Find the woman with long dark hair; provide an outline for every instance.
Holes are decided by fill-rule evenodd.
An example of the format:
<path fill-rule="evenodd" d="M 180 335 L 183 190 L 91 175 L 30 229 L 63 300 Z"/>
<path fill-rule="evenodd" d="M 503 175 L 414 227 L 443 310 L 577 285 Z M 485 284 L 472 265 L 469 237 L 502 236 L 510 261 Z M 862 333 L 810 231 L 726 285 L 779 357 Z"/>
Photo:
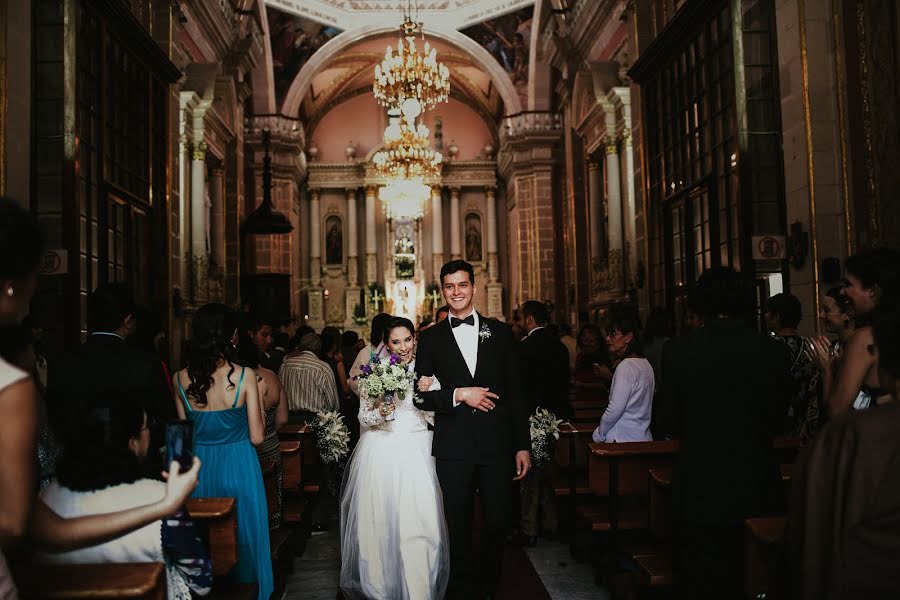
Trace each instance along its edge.
<path fill-rule="evenodd" d="M 258 583 L 258 600 L 268 600 L 273 588 L 267 505 L 259 461 L 253 445 L 260 445 L 265 438 L 264 415 L 259 398 L 255 371 L 239 365 L 236 356 L 237 314 L 223 304 L 204 305 L 195 313 L 192 324 L 193 336 L 188 347 L 187 368 L 175 373 L 173 385 L 176 389 L 176 404 L 179 416 L 194 422 L 194 452 L 205 464 L 194 497 L 232 497 L 236 499 L 238 516 L 238 562 L 231 574 L 232 578 L 243 583 Z"/>

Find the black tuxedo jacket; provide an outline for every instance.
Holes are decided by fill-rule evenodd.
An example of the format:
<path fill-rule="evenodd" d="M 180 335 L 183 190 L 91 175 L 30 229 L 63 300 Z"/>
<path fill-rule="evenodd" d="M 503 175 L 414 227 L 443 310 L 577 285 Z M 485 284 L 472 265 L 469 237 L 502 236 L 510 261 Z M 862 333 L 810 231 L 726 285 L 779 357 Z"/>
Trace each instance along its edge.
<path fill-rule="evenodd" d="M 418 408 L 436 411 L 434 431 L 433 454 L 437 459 L 464 460 L 480 464 L 512 463 L 515 451 L 530 450 L 529 412 L 518 370 L 518 349 L 514 343 L 510 327 L 499 321 L 479 315 L 479 329 L 486 327 L 491 331 L 490 337 L 479 338 L 476 372 L 472 377 L 451 330 L 449 318 L 420 334 L 415 368 L 419 376 L 437 376 L 441 386 L 439 391 L 419 393 L 422 400 Z M 457 387 L 488 387 L 499 396 L 494 410 L 487 412 L 474 409 L 463 403 L 453 407 L 453 392 Z"/>
<path fill-rule="evenodd" d="M 160 359 L 153 355 L 133 347 L 120 338 L 109 335 L 91 335 L 79 349 L 54 363 L 49 375 L 47 395 L 48 413 L 51 426 L 58 433 L 64 435 L 75 433 L 67 427 L 71 424 L 77 425 L 79 415 L 83 415 L 88 401 L 94 396 L 115 391 L 120 394 L 123 402 L 138 401 L 143 403 L 151 425 L 151 434 L 153 445 L 159 443 L 163 437 L 165 421 L 176 418 L 174 401 L 170 393 Z"/>
<path fill-rule="evenodd" d="M 567 349 L 555 335 L 545 328 L 541 328 L 534 331 L 521 342 L 522 371 L 524 378 L 529 411 L 533 413 L 538 406 L 553 412 L 559 417 L 566 417 L 568 393 L 570 380 L 569 357 Z"/>
<path fill-rule="evenodd" d="M 700 330 L 669 340 L 664 347 L 662 363 L 663 411 L 671 433 L 681 440 L 673 471 L 672 488 L 675 513 L 686 521 L 717 524 L 740 524 L 744 518 L 774 514 L 782 504 L 781 480 L 772 442 L 791 393 L 790 360 L 786 346 L 755 331 L 738 319 L 710 319 Z"/>

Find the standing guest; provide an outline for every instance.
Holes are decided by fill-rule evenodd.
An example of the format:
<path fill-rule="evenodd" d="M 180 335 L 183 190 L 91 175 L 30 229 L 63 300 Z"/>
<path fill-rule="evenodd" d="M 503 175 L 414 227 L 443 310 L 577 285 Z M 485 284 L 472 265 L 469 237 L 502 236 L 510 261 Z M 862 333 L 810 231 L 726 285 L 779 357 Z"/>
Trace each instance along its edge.
<path fill-rule="evenodd" d="M 756 332 L 749 324 L 753 308 L 753 283 L 728 267 L 717 267 L 702 273 L 695 288 L 704 325 L 692 333 L 674 338 L 666 344 L 663 359 L 664 407 L 673 436 L 681 440 L 673 470 L 672 491 L 675 522 L 678 533 L 675 555 L 681 557 L 676 571 L 683 598 L 740 599 L 740 561 L 743 521 L 749 517 L 777 514 L 781 507 L 781 480 L 772 440 L 791 390 L 790 364 L 785 345 Z"/>
<path fill-rule="evenodd" d="M 289 332 L 285 331 L 279 329 L 273 333 L 273 348 L 270 353 L 270 358 L 271 366 L 276 368 L 270 368 L 272 371 L 277 373 L 280 368 L 280 366 L 287 354 L 287 350 L 290 340 Z"/>
<path fill-rule="evenodd" d="M 154 475 L 161 470 L 160 448 L 164 446 L 164 424 L 175 416 L 168 385 L 158 356 L 134 347 L 125 342 L 136 332 L 135 306 L 130 284 L 111 283 L 99 286 L 87 299 L 88 339 L 79 349 L 58 362 L 50 374 L 47 398 L 49 422 L 63 448 L 70 443 L 79 443 L 78 434 L 69 424 L 78 423 L 78 413 L 82 412 L 90 398 L 101 397 L 106 390 L 114 389 L 123 391 L 122 402 L 145 394 L 150 425 L 152 450 L 146 463 Z"/>
<path fill-rule="evenodd" d="M 342 412 L 343 411 L 347 397 L 350 393 L 349 379 L 344 364 L 344 358 L 340 351 L 341 337 L 341 332 L 335 327 L 329 326 L 324 328 L 321 335 L 323 348 L 322 355 L 322 360 L 328 363 L 334 374 L 339 401 Z"/>
<path fill-rule="evenodd" d="M 266 322 L 252 313 L 245 313 L 241 319 L 241 328 L 243 331 L 255 345 L 260 355 L 260 363 L 268 369 L 277 373 L 280 368 L 280 363 L 284 356 L 274 353 L 273 325 L 269 322 Z"/>
<path fill-rule="evenodd" d="M 237 552 L 239 561 L 229 575 L 240 583 L 258 583 L 258 600 L 267 600 L 273 590 L 273 580 L 266 499 L 259 459 L 253 446 L 262 444 L 265 438 L 264 414 L 259 398 L 255 371 L 236 364 L 235 349 L 238 332 L 237 314 L 223 304 L 207 304 L 197 310 L 192 321 L 193 336 L 188 347 L 187 368 L 175 373 L 173 385 L 177 389 L 176 405 L 180 418 L 193 420 L 194 452 L 205 463 L 194 497 L 231 497 L 236 499 L 238 529 Z"/>
<path fill-rule="evenodd" d="M 297 329 L 291 337 L 288 347 L 288 352 L 285 358 L 299 355 L 298 347 L 302 338 L 309 333 L 315 333 L 315 330 L 311 326 L 305 325 L 301 325 Z"/>
<path fill-rule="evenodd" d="M 791 510 L 788 530 L 791 571 L 791 588 L 788 597 L 800 600 L 895 599 L 900 588 L 900 571 L 897 567 L 900 549 L 900 470 L 900 402 L 891 402 L 863 411 L 843 411 L 822 429 L 795 465 L 791 485 Z M 877 315 L 872 326 L 873 353 L 877 345 L 880 387 L 896 398 L 900 391 L 900 319 L 895 305 Z"/>
<path fill-rule="evenodd" d="M 134 311 L 134 316 L 136 324 L 134 333 L 127 341 L 134 347 L 158 358 L 171 395 L 174 391 L 171 387 L 171 374 L 165 357 L 167 350 L 166 346 L 167 336 L 161 320 L 155 312 L 145 307 L 137 306 Z"/>
<path fill-rule="evenodd" d="M 341 335 L 341 344 L 340 351 L 342 356 L 344 357 L 345 363 L 351 359 L 352 357 L 354 361 L 359 351 L 356 345 L 359 340 L 359 336 L 357 332 L 353 330 L 346 330 Z M 349 411 L 348 414 L 352 414 Z"/>
<path fill-rule="evenodd" d="M 140 465 L 147 457 L 150 444 L 147 416 L 138 402 L 121 402 L 121 393 L 112 392 L 93 400 L 85 413 L 78 415 L 78 426 L 84 433 L 81 444 L 68 447 L 59 464 L 56 479 L 40 495 L 47 507 L 62 517 L 69 518 L 137 507 L 163 499 L 166 493 L 166 483 L 142 476 L 147 471 Z M 198 531 L 187 513 L 181 510 L 178 515 L 153 522 L 121 537 L 104 543 L 66 552 L 40 554 L 39 561 L 58 564 L 166 562 L 168 598 L 190 600 L 193 594 L 204 596 L 209 593 L 212 581 L 211 562 Z"/>
<path fill-rule="evenodd" d="M 685 328 L 688 333 L 702 328 L 704 324 L 704 318 L 701 310 L 699 306 L 700 301 L 695 290 L 691 290 L 688 294 L 686 300 L 686 311 L 684 317 L 684 322 Z"/>
<path fill-rule="evenodd" d="M 788 293 L 779 293 L 769 298 L 765 304 L 764 313 L 765 322 L 773 338 L 787 346 L 791 361 L 791 377 L 794 383 L 792 398 L 786 408 L 780 433 L 792 436 L 799 435 L 801 426 L 806 416 L 809 405 L 817 402 L 819 382 L 819 373 L 805 349 L 805 340 L 797 334 L 797 327 L 801 319 L 801 303 L 796 297 Z"/>
<path fill-rule="evenodd" d="M 568 390 L 570 381 L 567 349 L 548 328 L 549 312 L 543 303 L 530 300 L 522 304 L 523 323 L 529 332 L 521 343 L 520 353 L 524 387 L 529 412 L 533 413 L 540 406 L 562 418 L 568 417 Z M 550 537 L 554 537 L 557 530 L 556 499 L 551 481 L 556 472 L 552 461 L 547 466 L 533 467 L 531 473 L 520 483 L 521 515 L 517 540 L 521 545 L 534 546 L 539 532 L 539 512 L 544 532 Z"/>
<path fill-rule="evenodd" d="M 450 310 L 449 305 L 443 305 L 436 310 L 434 321 L 435 324 L 439 324 L 449 316 Z"/>
<path fill-rule="evenodd" d="M 600 394 L 608 390 L 612 377 L 612 364 L 605 344 L 601 345 L 603 338 L 602 331 L 595 324 L 587 323 L 580 328 L 577 339 L 578 349 L 573 376 L 576 393 L 576 400 L 585 399 L 594 399 Z"/>
<path fill-rule="evenodd" d="M 265 426 L 265 439 L 256 448 L 257 455 L 261 461 L 273 461 L 276 482 L 276 509 L 269 512 L 269 524 L 270 530 L 278 529 L 282 525 L 283 502 L 282 492 L 283 482 L 283 465 L 277 430 L 288 421 L 288 406 L 286 394 L 276 374 L 270 370 L 260 365 L 260 356 L 255 343 L 247 335 L 243 335 L 238 342 L 237 351 L 238 362 L 243 366 L 255 370 L 259 397 L 264 412 Z"/>
<path fill-rule="evenodd" d="M 878 383 L 878 353 L 868 351 L 874 344 L 872 329 L 868 323 L 879 308 L 889 309 L 900 304 L 900 252 L 887 248 L 876 248 L 861 252 L 847 259 L 845 267 L 846 283 L 843 292 L 852 302 L 857 321 L 855 330 L 849 338 L 842 352 L 841 365 L 836 375 L 832 375 L 831 363 L 834 359 L 830 350 L 830 341 L 824 336 L 810 340 L 810 352 L 819 368 L 822 376 L 825 403 L 831 417 L 850 409 L 865 409 L 875 403 L 889 401 L 891 392 L 881 388 Z"/>
<path fill-rule="evenodd" d="M 619 305 L 611 307 L 608 312 L 606 342 L 609 353 L 617 363 L 612 379 L 608 405 L 592 435 L 593 442 L 623 442 L 652 441 L 650 430 L 655 379 L 651 364 L 643 355 L 638 338 L 639 323 L 631 308 Z"/>
<path fill-rule="evenodd" d="M 359 396 L 359 391 L 357 381 L 362 365 L 367 364 L 376 358 L 380 358 L 390 355 L 382 341 L 385 327 L 392 317 L 385 313 L 380 313 L 373 317 L 371 324 L 369 343 L 359 351 L 349 371 L 350 387 L 354 395 Z"/>
<path fill-rule="evenodd" d="M 322 351 L 322 342 L 319 334 L 309 333 L 302 338 L 298 347 L 299 354 L 285 360 L 279 374 L 287 395 L 290 414 L 289 421 L 296 423 L 310 423 L 314 421 L 318 412 L 339 410 L 339 400 L 333 372 L 330 366 L 319 358 Z M 313 530 L 317 532 L 327 531 L 332 517 L 337 514 L 337 502 L 333 490 L 333 482 L 335 475 L 330 464 L 323 462 L 319 462 L 322 472 L 318 495 L 312 510 L 311 518 Z"/>
<path fill-rule="evenodd" d="M 577 348 L 578 344 L 576 339 L 573 335 L 572 326 L 567 323 L 563 323 L 559 325 L 560 333 L 560 340 L 564 345 L 568 352 L 570 373 L 574 371 L 578 352 Z"/>

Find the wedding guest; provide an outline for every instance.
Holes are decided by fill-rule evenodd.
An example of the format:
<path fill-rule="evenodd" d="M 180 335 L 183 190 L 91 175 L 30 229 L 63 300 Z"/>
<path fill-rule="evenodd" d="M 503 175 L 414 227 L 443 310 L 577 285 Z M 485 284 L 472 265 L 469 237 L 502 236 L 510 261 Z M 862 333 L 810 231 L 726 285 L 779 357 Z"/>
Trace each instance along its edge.
<path fill-rule="evenodd" d="M 805 340 L 796 332 L 800 322 L 802 310 L 800 300 L 788 293 L 780 293 L 768 298 L 764 308 L 764 317 L 767 328 L 771 332 L 772 338 L 786 345 L 789 352 L 792 366 L 790 372 L 793 383 L 792 397 L 790 403 L 786 406 L 781 428 L 783 434 L 791 436 L 799 435 L 801 426 L 806 416 L 809 405 L 817 402 L 819 382 L 819 373 L 805 349 Z"/>
<path fill-rule="evenodd" d="M 588 323 L 580 328 L 577 339 L 579 352 L 576 358 L 573 376 L 576 400 L 593 399 L 607 391 L 612 378 L 612 364 L 605 344 L 600 345 L 603 338 L 602 330 L 594 324 Z"/>
<path fill-rule="evenodd" d="M 359 334 L 353 330 L 346 330 L 341 335 L 341 344 L 340 351 L 342 356 L 344 357 L 345 363 L 351 359 L 352 357 L 354 361 L 359 351 L 356 345 L 359 340 Z"/>
<path fill-rule="evenodd" d="M 900 572 L 897 568 L 897 557 L 900 553 L 900 479 L 896 475 L 900 467 L 900 402 L 888 402 L 863 411 L 843 411 L 820 431 L 795 465 L 791 485 L 791 509 L 787 531 L 790 551 L 791 588 L 785 596 L 799 600 L 839 600 L 847 598 L 894 599 L 900 586 Z M 876 316 L 872 324 L 873 350 L 878 352 L 879 386 L 896 398 L 900 390 L 900 322 L 896 304 Z"/>
<path fill-rule="evenodd" d="M 652 366 L 644 356 L 638 340 L 639 332 L 639 322 L 630 307 L 619 305 L 610 308 L 607 314 L 607 327 L 606 342 L 607 348 L 614 361 L 618 363 L 614 370 L 609 397 L 609 402 L 591 438 L 596 442 L 621 442 L 652 441 L 650 429 L 655 380 Z"/>
<path fill-rule="evenodd" d="M 252 313 L 245 313 L 241 319 L 241 328 L 255 345 L 260 355 L 260 363 L 271 371 L 278 372 L 283 355 L 274 352 L 273 326 L 270 322 L 266 322 L 262 319 Z"/>
<path fill-rule="evenodd" d="M 436 310 L 435 316 L 434 323 L 439 324 L 449 316 L 450 311 L 449 306 L 443 305 Z"/>
<path fill-rule="evenodd" d="M 869 322 L 878 309 L 884 308 L 889 309 L 900 304 L 900 252 L 887 248 L 874 248 L 854 255 L 847 259 L 845 266 L 846 284 L 842 292 L 852 301 L 857 322 L 855 331 L 851 334 L 842 351 L 840 368 L 834 376 L 830 365 L 835 358 L 830 351 L 830 341 L 824 336 L 810 339 L 810 352 L 821 373 L 826 407 L 831 417 L 850 409 L 865 409 L 875 403 L 889 401 L 891 393 L 878 385 L 878 352 L 872 353 L 868 350 L 875 344 Z"/>
<path fill-rule="evenodd" d="M 677 583 L 684 598 L 740 598 L 740 560 L 744 518 L 773 515 L 781 511 L 782 483 L 772 444 L 782 410 L 790 395 L 790 363 L 785 345 L 756 332 L 750 325 L 753 308 L 754 282 L 729 268 L 719 267 L 704 271 L 694 287 L 704 325 L 694 332 L 671 339 L 664 348 L 662 381 L 664 388 L 662 413 L 673 437 L 681 440 L 672 475 L 672 496 L 677 539 L 675 548 Z"/>
<path fill-rule="evenodd" d="M 256 374 L 259 398 L 264 412 L 265 428 L 265 439 L 256 448 L 257 455 L 261 461 L 272 461 L 274 465 L 276 498 L 276 509 L 269 511 L 269 523 L 270 531 L 279 528 L 282 523 L 283 501 L 283 465 L 278 434 L 278 429 L 288 422 L 288 406 L 287 397 L 278 377 L 274 372 L 260 365 L 260 355 L 256 345 L 246 333 L 239 340 L 237 350 L 238 361 L 242 366 L 252 369 Z"/>
<path fill-rule="evenodd" d="M 346 399 L 350 392 L 349 380 L 344 363 L 344 358 L 340 351 L 341 333 L 336 327 L 329 326 L 324 328 L 321 335 L 322 341 L 322 360 L 328 363 L 331 368 L 334 375 L 338 394 L 339 402 L 342 410 L 346 402 Z"/>
<path fill-rule="evenodd" d="M 385 326 L 392 317 L 385 313 L 380 313 L 373 317 L 371 324 L 369 343 L 358 352 L 348 374 L 350 380 L 349 384 L 353 393 L 359 398 L 359 390 L 356 382 L 359 375 L 361 366 L 370 362 L 376 358 L 380 358 L 388 354 L 382 341 Z"/>
<path fill-rule="evenodd" d="M 78 422 L 78 414 L 84 410 L 88 399 L 102 396 L 105 391 L 114 389 L 132 392 L 123 394 L 122 402 L 146 393 L 146 409 L 150 419 L 151 442 L 152 448 L 147 464 L 154 474 L 163 469 L 159 451 L 164 445 L 164 424 L 176 416 L 168 386 L 158 357 L 129 345 L 126 340 L 134 334 L 137 324 L 134 314 L 136 309 L 130 284 L 120 283 L 101 284 L 87 298 L 87 311 L 89 335 L 87 341 L 56 364 L 50 374 L 47 396 L 48 415 L 51 428 L 62 446 L 80 443 L 79 432 L 70 425 Z"/>
<path fill-rule="evenodd" d="M 194 313 L 186 368 L 175 373 L 173 385 L 177 391 L 175 400 L 179 418 L 193 420 L 194 452 L 205 463 L 194 497 L 234 497 L 237 505 L 237 546 L 238 562 L 229 575 L 240 583 L 258 583 L 258 600 L 268 600 L 273 590 L 273 581 L 267 503 L 259 461 L 254 446 L 262 444 L 265 438 L 264 414 L 259 397 L 255 371 L 237 364 L 235 348 L 238 334 L 238 320 L 235 312 L 222 304 L 211 303 L 203 306 Z"/>
<path fill-rule="evenodd" d="M 544 408 L 562 418 L 568 418 L 568 390 L 570 381 L 567 349 L 548 328 L 549 312 L 543 303 L 531 300 L 522 304 L 523 323 L 529 332 L 521 343 L 520 357 L 523 380 L 529 412 L 533 413 L 539 407 Z M 557 529 L 556 499 L 552 482 L 556 469 L 551 460 L 547 466 L 533 467 L 530 474 L 520 484 L 521 513 L 518 535 L 513 538 L 517 543 L 527 546 L 535 545 L 540 526 L 549 538 L 555 537 Z"/>
<path fill-rule="evenodd" d="M 147 416 L 138 402 L 121 402 L 121 393 L 112 391 L 90 401 L 88 410 L 79 417 L 78 427 L 83 431 L 82 443 L 67 448 L 58 465 L 56 480 L 43 490 L 40 497 L 50 510 L 65 518 L 70 518 L 138 507 L 162 500 L 166 494 L 166 483 L 144 477 L 142 464 L 151 448 Z M 209 593 L 212 580 L 211 563 L 202 539 L 189 516 L 183 510 L 174 516 L 155 521 L 125 535 L 100 544 L 60 553 L 41 553 L 38 558 L 41 562 L 58 564 L 164 562 L 167 570 L 168 598 L 190 600 L 193 594 L 204 596 Z"/>
<path fill-rule="evenodd" d="M 307 333 L 315 333 L 315 330 L 311 326 L 305 325 L 300 325 L 291 337 L 288 347 L 288 352 L 285 358 L 295 356 L 300 353 L 297 349 L 300 343 L 300 341 Z"/>
<path fill-rule="evenodd" d="M 134 333 L 128 340 L 129 344 L 142 351 L 157 357 L 160 362 L 160 367 L 169 388 L 170 395 L 175 392 L 171 387 L 171 374 L 165 357 L 167 353 L 167 335 L 159 316 L 148 308 L 137 306 L 134 310 L 134 317 L 136 324 Z"/>
<path fill-rule="evenodd" d="M 703 311 L 699 305 L 699 299 L 695 290 L 691 290 L 686 297 L 686 311 L 684 317 L 684 325 L 687 332 L 695 331 L 703 327 L 704 321 Z"/>
<path fill-rule="evenodd" d="M 569 358 L 569 365 L 570 373 L 575 370 L 576 358 L 578 353 L 577 346 L 577 340 L 572 334 L 572 326 L 567 323 L 563 323 L 559 325 L 560 333 L 560 340 L 567 349 Z"/>

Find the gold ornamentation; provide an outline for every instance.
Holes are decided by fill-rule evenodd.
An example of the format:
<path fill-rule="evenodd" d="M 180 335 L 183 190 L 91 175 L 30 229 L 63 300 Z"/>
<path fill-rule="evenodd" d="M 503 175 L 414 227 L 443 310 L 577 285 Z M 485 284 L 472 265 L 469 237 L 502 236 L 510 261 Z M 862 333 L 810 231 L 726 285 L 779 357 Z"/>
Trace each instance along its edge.
<path fill-rule="evenodd" d="M 841 41 L 840 12 L 837 0 L 832 0 L 832 13 L 833 33 L 835 42 L 834 53 L 834 65 L 836 89 L 841 163 L 841 186 L 844 218 L 846 255 L 850 256 L 852 252 L 852 217 L 850 208 L 849 183 L 847 159 L 846 124 L 846 119 L 844 99 L 844 75 L 842 65 L 843 50 Z"/>
<path fill-rule="evenodd" d="M 201 161 L 205 160 L 207 150 L 207 146 L 206 142 L 201 140 L 200 142 L 196 143 L 193 150 L 192 155 L 193 160 Z"/>
<path fill-rule="evenodd" d="M 407 109 L 404 105 L 410 102 L 418 103 L 419 112 L 433 108 L 439 103 L 447 101 L 449 94 L 449 68 L 436 60 L 436 51 L 424 38 L 421 23 L 414 23 L 409 17 L 400 26 L 401 36 L 399 40 L 396 55 L 389 44 L 381 64 L 376 66 L 373 92 L 377 101 L 383 106 L 390 108 L 402 108 L 407 115 Z M 418 35 L 424 42 L 424 54 L 417 49 L 415 40 Z"/>

